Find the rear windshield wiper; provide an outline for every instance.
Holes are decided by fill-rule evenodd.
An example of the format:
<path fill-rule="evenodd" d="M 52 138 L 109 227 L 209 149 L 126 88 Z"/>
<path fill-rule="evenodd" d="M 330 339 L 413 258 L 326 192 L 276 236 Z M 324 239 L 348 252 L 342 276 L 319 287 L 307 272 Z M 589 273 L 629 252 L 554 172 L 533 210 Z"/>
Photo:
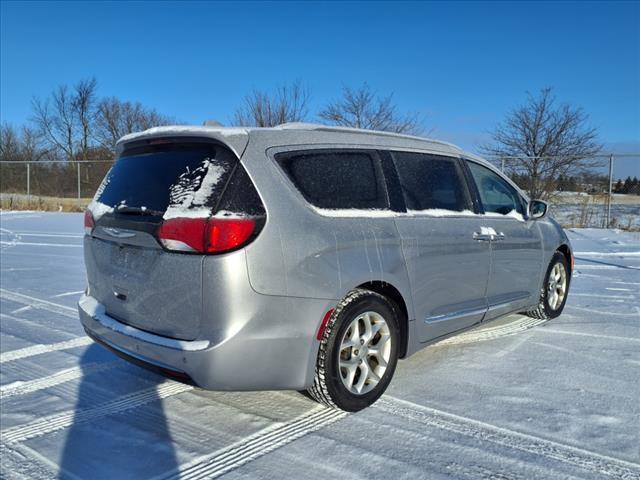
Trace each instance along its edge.
<path fill-rule="evenodd" d="M 134 207 L 122 205 L 116 207 L 115 211 L 120 214 L 130 215 L 149 216 L 162 216 L 163 212 L 161 211 L 149 209 L 145 207 Z"/>

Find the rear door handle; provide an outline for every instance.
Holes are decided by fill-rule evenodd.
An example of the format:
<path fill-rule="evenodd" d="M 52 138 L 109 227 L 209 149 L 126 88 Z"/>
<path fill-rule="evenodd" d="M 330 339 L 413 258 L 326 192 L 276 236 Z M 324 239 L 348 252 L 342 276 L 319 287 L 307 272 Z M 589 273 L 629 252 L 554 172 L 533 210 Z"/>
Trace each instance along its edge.
<path fill-rule="evenodd" d="M 479 232 L 473 232 L 473 239 L 479 241 L 501 241 L 505 239 L 505 236 L 503 232 L 496 233 L 493 228 L 484 228 Z"/>
<path fill-rule="evenodd" d="M 493 235 L 488 233 L 484 233 L 474 232 L 473 235 L 473 239 L 479 241 L 491 241 Z"/>

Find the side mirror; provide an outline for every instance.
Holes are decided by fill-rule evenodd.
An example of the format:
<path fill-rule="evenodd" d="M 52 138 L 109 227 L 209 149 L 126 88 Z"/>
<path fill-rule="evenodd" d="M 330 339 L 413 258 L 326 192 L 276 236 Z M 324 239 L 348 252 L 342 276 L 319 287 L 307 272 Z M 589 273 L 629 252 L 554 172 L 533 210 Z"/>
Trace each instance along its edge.
<path fill-rule="evenodd" d="M 534 220 L 539 219 L 545 216 L 548 210 L 548 206 L 546 202 L 539 200 L 532 200 L 529 204 L 529 218 Z"/>

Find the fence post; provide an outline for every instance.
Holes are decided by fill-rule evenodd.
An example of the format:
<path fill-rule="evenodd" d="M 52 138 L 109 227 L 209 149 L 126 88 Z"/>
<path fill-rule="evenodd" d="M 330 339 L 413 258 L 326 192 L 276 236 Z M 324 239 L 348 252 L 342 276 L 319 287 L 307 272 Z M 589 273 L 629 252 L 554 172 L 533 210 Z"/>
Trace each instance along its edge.
<path fill-rule="evenodd" d="M 26 179 L 27 183 L 27 200 L 29 203 L 31 199 L 30 190 L 30 162 L 28 162 L 26 163 L 27 171 Z"/>
<path fill-rule="evenodd" d="M 609 174 L 608 197 L 607 208 L 606 219 L 606 223 L 605 228 L 609 228 L 610 224 L 611 207 L 612 193 L 613 167 L 613 163 L 614 159 L 613 154 L 610 154 L 609 159 Z"/>
<path fill-rule="evenodd" d="M 81 166 L 80 162 L 77 162 L 77 196 L 78 202 L 80 202 L 81 194 Z"/>

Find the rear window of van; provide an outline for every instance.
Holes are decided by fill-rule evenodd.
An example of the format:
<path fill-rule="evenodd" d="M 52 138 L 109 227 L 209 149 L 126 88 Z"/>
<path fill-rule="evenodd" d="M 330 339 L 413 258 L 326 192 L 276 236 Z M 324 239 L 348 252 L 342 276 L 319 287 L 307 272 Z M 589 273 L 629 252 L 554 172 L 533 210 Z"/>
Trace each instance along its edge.
<path fill-rule="evenodd" d="M 108 173 L 98 191 L 95 200 L 117 212 L 130 213 L 137 210 L 154 215 L 163 215 L 169 211 L 182 212 L 185 216 L 206 214 L 218 202 L 237 160 L 234 154 L 224 146 L 207 143 L 168 143 L 166 144 L 125 150 Z"/>

